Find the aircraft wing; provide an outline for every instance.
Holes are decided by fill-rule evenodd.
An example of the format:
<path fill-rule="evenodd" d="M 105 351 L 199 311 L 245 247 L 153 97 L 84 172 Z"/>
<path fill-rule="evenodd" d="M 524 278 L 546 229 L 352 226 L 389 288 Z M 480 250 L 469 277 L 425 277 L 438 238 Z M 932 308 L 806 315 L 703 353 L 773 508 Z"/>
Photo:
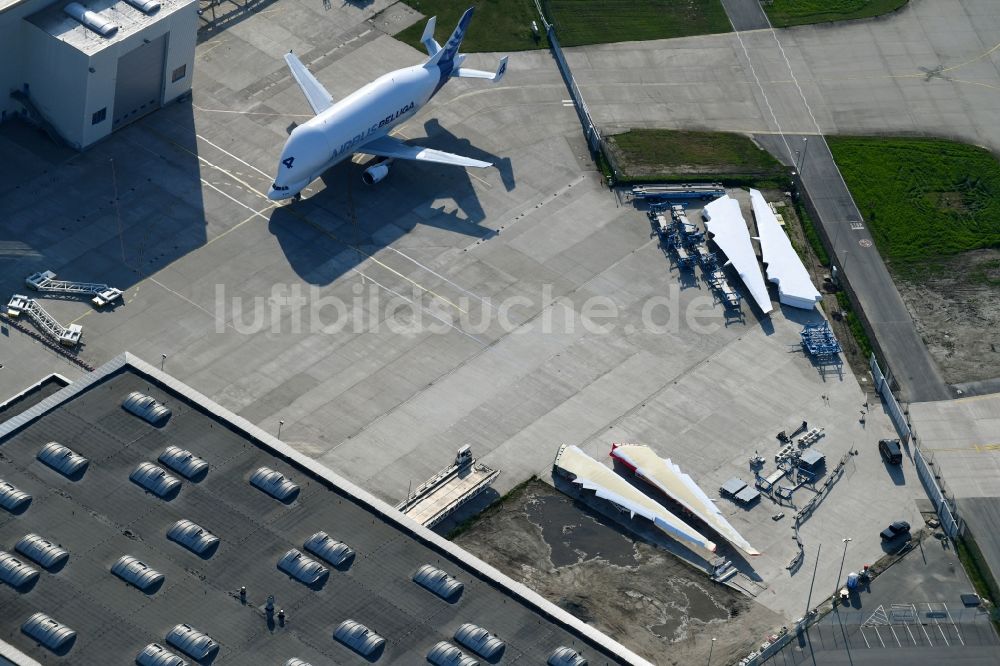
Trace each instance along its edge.
<path fill-rule="evenodd" d="M 358 148 L 358 152 L 389 158 L 406 159 L 439 163 L 459 166 L 483 168 L 492 166 L 492 163 L 465 157 L 446 152 L 419 146 L 412 146 L 385 135 Z"/>
<path fill-rule="evenodd" d="M 333 97 L 293 53 L 289 52 L 284 57 L 294 78 L 298 84 L 315 114 L 319 114 L 333 105 Z"/>

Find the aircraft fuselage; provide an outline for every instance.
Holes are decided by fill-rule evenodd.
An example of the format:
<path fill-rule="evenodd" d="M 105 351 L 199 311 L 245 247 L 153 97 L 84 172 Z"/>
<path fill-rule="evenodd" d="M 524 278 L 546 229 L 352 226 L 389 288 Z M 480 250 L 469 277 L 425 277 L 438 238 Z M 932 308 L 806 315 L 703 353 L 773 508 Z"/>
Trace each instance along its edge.
<path fill-rule="evenodd" d="M 387 73 L 356 91 L 292 131 L 283 149 L 276 178 L 268 193 L 268 199 L 279 200 L 294 197 L 326 170 L 357 152 L 362 152 L 366 143 L 386 135 L 392 128 L 414 116 L 431 98 L 439 88 L 444 76 L 440 68 L 418 65 Z"/>

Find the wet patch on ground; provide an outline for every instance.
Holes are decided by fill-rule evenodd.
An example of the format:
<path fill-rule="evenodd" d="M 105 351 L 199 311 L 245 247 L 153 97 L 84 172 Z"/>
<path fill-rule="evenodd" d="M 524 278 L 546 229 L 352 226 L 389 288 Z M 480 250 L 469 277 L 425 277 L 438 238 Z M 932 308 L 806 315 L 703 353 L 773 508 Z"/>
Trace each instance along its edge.
<path fill-rule="evenodd" d="M 712 637 L 717 638 L 712 659 L 724 664 L 746 653 L 746 648 L 783 623 L 780 617 L 747 597 L 716 583 L 661 549 L 637 539 L 622 528 L 543 483 L 534 480 L 513 493 L 456 536 L 455 542 L 533 589 L 582 620 L 602 630 L 655 664 L 695 664 L 707 657 Z"/>

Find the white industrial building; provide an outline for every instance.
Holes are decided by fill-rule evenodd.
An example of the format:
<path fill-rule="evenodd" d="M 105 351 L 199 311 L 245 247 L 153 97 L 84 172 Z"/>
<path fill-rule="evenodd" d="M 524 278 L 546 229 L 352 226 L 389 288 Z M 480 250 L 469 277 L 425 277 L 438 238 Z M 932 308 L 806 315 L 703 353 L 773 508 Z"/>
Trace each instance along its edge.
<path fill-rule="evenodd" d="M 198 23 L 197 0 L 30 0 L 0 0 L 0 121 L 20 114 L 31 118 L 72 146 L 81 150 L 110 134 L 111 132 L 186 94 L 191 88 Z"/>

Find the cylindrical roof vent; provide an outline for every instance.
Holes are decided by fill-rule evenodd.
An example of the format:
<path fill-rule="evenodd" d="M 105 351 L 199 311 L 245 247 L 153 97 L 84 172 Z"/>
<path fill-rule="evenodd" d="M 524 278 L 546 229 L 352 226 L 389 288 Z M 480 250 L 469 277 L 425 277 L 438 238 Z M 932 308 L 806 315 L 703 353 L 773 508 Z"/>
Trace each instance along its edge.
<path fill-rule="evenodd" d="M 160 10 L 161 3 L 156 0 L 125 0 L 127 4 L 131 5 L 142 12 L 147 15 L 151 15 Z"/>
<path fill-rule="evenodd" d="M 63 11 L 83 25 L 103 37 L 112 37 L 118 30 L 118 26 L 107 18 L 95 12 L 89 10 L 82 5 L 76 2 L 72 2 L 64 7 Z"/>

